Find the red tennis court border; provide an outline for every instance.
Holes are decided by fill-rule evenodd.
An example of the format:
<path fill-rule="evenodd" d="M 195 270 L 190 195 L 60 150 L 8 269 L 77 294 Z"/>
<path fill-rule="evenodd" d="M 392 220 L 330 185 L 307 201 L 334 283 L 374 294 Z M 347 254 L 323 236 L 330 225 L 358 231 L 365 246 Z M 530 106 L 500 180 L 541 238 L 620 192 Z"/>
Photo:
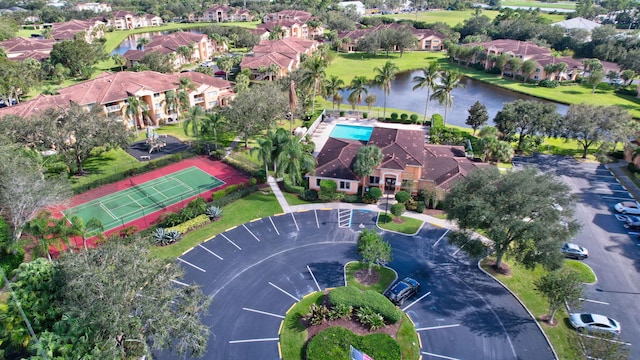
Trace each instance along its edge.
<path fill-rule="evenodd" d="M 174 212 L 183 208 L 190 201 L 198 197 L 209 201 L 213 192 L 218 191 L 233 184 L 247 183 L 249 179 L 247 175 L 237 170 L 231 166 L 218 160 L 212 160 L 206 156 L 197 156 L 138 175 L 126 178 L 120 181 L 102 186 L 77 195 L 73 196 L 66 207 L 56 207 L 52 213 L 57 217 L 63 215 L 61 211 L 131 187 L 131 180 L 138 185 L 187 168 L 194 166 L 224 182 L 221 186 L 191 197 L 162 209 L 105 232 L 106 236 L 119 232 L 124 228 L 134 226 L 141 230 L 150 227 L 163 213 Z M 77 248 L 83 248 L 82 238 L 74 238 L 71 243 Z M 95 238 L 87 240 L 89 247 L 95 247 Z M 50 249 L 53 255 L 57 255 L 58 250 L 53 247 Z"/>

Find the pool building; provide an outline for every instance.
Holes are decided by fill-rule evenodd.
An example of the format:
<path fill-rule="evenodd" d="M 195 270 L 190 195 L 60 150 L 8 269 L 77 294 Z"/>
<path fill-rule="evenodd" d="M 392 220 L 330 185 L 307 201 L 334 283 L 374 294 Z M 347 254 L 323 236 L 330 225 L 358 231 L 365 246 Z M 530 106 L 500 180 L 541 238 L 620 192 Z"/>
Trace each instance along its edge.
<path fill-rule="evenodd" d="M 318 154 L 315 174 L 309 176 L 309 189 L 320 190 L 320 183 L 323 179 L 336 181 L 338 191 L 353 194 L 357 193 L 361 185 L 366 188 L 378 187 L 385 192 L 391 194 L 404 190 L 414 193 L 420 189 L 435 190 L 438 197 L 443 198 L 448 189 L 474 169 L 488 164 L 479 163 L 467 158 L 464 146 L 425 144 L 425 133 L 421 130 L 409 130 L 392 128 L 338 125 L 338 132 L 335 127 L 330 136 Z M 359 179 L 353 170 L 357 152 L 364 145 L 374 145 L 380 148 L 383 155 L 382 163 L 374 169 L 372 175 L 365 179 Z"/>

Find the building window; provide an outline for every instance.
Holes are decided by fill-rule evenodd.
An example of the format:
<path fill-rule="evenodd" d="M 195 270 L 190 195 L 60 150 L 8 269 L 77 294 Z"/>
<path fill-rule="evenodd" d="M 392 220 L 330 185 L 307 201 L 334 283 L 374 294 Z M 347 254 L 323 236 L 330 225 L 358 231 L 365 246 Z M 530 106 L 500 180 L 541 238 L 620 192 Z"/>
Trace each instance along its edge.
<path fill-rule="evenodd" d="M 339 184 L 339 189 L 344 190 L 349 190 L 351 182 L 344 181 L 340 181 Z"/>
<path fill-rule="evenodd" d="M 317 178 L 316 179 L 316 187 L 320 187 L 320 185 L 321 179 Z"/>
<path fill-rule="evenodd" d="M 536 68 L 535 72 L 539 72 L 542 70 L 540 68 Z"/>
<path fill-rule="evenodd" d="M 153 97 L 156 98 L 160 97 L 161 94 L 159 93 L 155 93 L 154 92 Z"/>
<path fill-rule="evenodd" d="M 379 184 L 380 180 L 379 182 L 380 178 L 377 176 L 370 176 L 369 179 L 369 183 L 372 184 Z"/>

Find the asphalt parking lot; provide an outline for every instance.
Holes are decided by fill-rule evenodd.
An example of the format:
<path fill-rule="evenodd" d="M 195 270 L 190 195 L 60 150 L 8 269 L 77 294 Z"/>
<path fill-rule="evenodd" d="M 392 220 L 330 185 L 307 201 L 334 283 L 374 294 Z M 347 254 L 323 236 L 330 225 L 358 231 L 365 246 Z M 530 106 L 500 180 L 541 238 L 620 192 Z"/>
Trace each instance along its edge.
<path fill-rule="evenodd" d="M 356 252 L 356 239 L 361 228 L 375 228 L 376 212 L 343 209 L 339 210 L 317 210 L 289 213 L 256 220 L 225 231 L 177 258 L 186 271 L 184 283 L 200 285 L 205 293 L 213 298 L 210 313 L 204 320 L 212 331 L 205 359 L 279 359 L 278 336 L 280 325 L 288 309 L 308 293 L 344 285 L 344 264 L 360 259 Z M 553 354 L 538 326 L 516 299 L 499 284 L 479 270 L 459 249 L 449 246 L 445 237 L 448 230 L 426 223 L 414 237 L 385 232 L 383 237 L 392 244 L 393 261 L 388 265 L 397 271 L 399 277 L 411 276 L 421 283 L 420 292 L 401 307 L 414 322 L 422 343 L 422 359 L 554 359 Z M 172 359 L 177 357 L 171 354 L 157 354 L 159 359 Z"/>
<path fill-rule="evenodd" d="M 597 277 L 597 283 L 585 286 L 584 299 L 580 309 L 571 309 L 576 312 L 590 312 L 605 315 L 618 320 L 622 326 L 621 340 L 631 345 L 631 359 L 640 359 L 640 350 L 637 345 L 640 334 L 640 252 L 639 230 L 625 228 L 625 216 L 616 213 L 613 207 L 617 202 L 633 200 L 632 195 L 614 176 L 606 166 L 595 163 L 582 163 L 568 157 L 539 155 L 538 156 L 514 159 L 514 164 L 518 167 L 530 165 L 555 174 L 569 185 L 578 198 L 574 216 L 582 224 L 582 229 L 572 241 L 589 249 L 589 258 L 583 261 L 593 269 Z"/>

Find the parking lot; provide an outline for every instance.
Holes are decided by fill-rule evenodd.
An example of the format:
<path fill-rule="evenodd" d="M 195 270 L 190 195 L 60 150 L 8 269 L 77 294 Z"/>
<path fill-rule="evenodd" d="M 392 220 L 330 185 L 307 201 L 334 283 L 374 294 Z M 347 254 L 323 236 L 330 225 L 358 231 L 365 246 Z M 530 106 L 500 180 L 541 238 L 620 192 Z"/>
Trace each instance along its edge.
<path fill-rule="evenodd" d="M 212 331 L 205 359 L 276 359 L 280 357 L 278 343 L 280 325 L 288 309 L 307 294 L 344 285 L 344 264 L 360 259 L 355 250 L 358 230 L 375 227 L 377 212 L 347 209 L 317 210 L 289 213 L 260 219 L 229 229 L 177 258 L 186 271 L 184 283 L 198 283 L 207 295 L 212 297 L 210 315 L 203 319 Z M 457 248 L 450 246 L 446 240 L 447 229 L 425 223 L 417 235 L 409 236 L 387 232 L 382 235 L 392 246 L 393 260 L 389 265 L 401 278 L 409 276 L 421 282 L 420 291 L 401 307 L 414 322 L 421 341 L 422 359 L 554 359 L 553 354 L 536 322 L 509 292 L 484 273 Z M 174 359 L 175 354 L 157 354 L 159 359 Z"/>
<path fill-rule="evenodd" d="M 640 338 L 640 246 L 639 231 L 625 226 L 626 216 L 617 213 L 614 209 L 615 204 L 624 201 L 633 201 L 631 194 L 616 178 L 605 165 L 593 163 L 583 163 L 567 157 L 538 155 L 533 157 L 517 158 L 513 162 L 518 167 L 530 165 L 555 174 L 569 185 L 578 198 L 574 216 L 583 225 L 581 230 L 572 241 L 589 249 L 589 258 L 583 261 L 593 269 L 597 277 L 597 283 L 585 287 L 584 300 L 580 309 L 571 309 L 575 311 L 597 313 L 619 320 L 622 328 L 621 340 L 631 345 L 631 359 L 640 359 L 640 351 L 634 346 Z"/>

